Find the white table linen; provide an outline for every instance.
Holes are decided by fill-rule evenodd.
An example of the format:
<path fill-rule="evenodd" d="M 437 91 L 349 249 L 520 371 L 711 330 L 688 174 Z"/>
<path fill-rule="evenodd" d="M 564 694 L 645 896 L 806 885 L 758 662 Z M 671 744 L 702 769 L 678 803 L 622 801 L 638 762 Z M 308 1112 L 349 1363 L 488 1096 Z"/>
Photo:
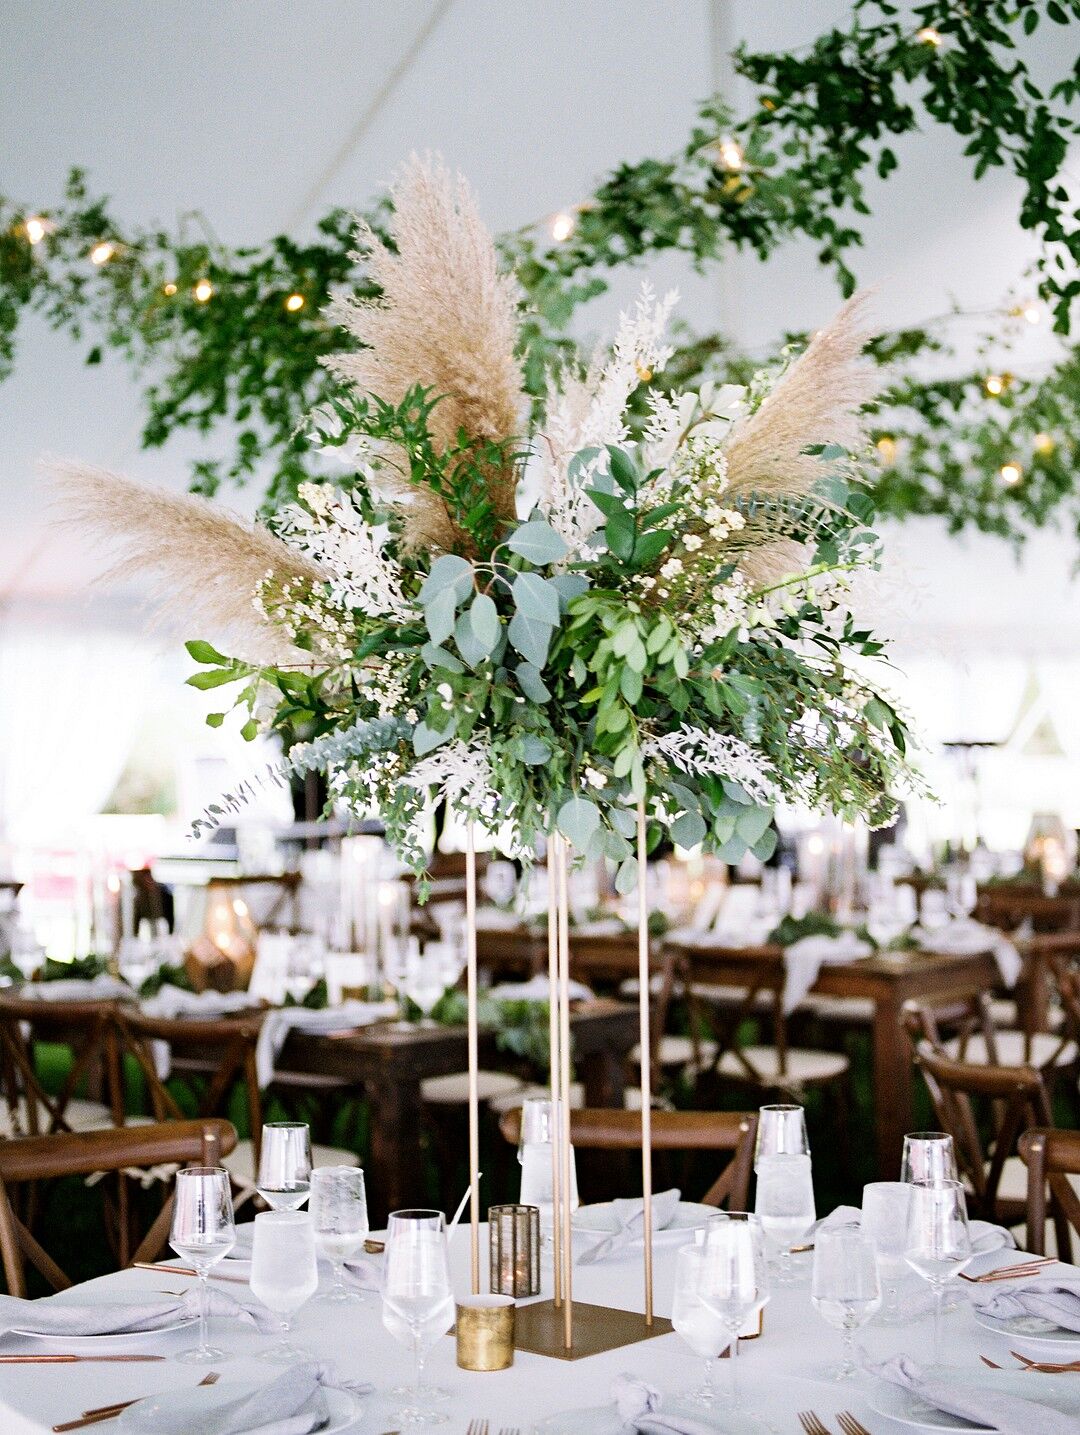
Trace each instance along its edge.
<path fill-rule="evenodd" d="M 1013 987 L 1020 975 L 1024 963 L 1014 943 L 1001 932 L 969 918 L 957 918 L 937 927 L 914 927 L 911 933 L 921 947 L 928 951 L 950 955 L 967 956 L 990 950 L 995 958 L 1003 984 L 1009 988 Z"/>
<path fill-rule="evenodd" d="M 395 1015 L 398 1006 L 394 1001 L 366 1002 L 349 1000 L 338 1006 L 315 1010 L 299 1007 L 281 1007 L 270 1010 L 264 1020 L 258 1038 L 255 1057 L 258 1083 L 262 1089 L 273 1080 L 277 1060 L 291 1031 L 296 1030 L 317 1034 L 340 1030 L 357 1029 Z"/>
<path fill-rule="evenodd" d="M 784 950 L 785 980 L 783 995 L 783 1008 L 786 1015 L 792 1013 L 805 998 L 815 983 L 822 967 L 826 965 L 842 965 L 870 956 L 872 947 L 852 931 L 846 930 L 835 936 L 823 935 L 806 936 Z"/>
<path fill-rule="evenodd" d="M 209 990 L 197 993 L 165 983 L 155 995 L 140 1001 L 140 1010 L 150 1017 L 167 1020 L 184 1019 L 209 1020 L 251 1010 L 261 1004 L 246 991 L 220 992 Z M 162 1039 L 151 1042 L 153 1063 L 160 1080 L 166 1080 L 170 1076 L 172 1055 L 170 1044 Z"/>
<path fill-rule="evenodd" d="M 92 978 L 61 978 L 44 982 L 28 982 L 19 987 L 19 995 L 30 999 L 46 1001 L 134 1001 L 136 994 L 126 982 L 105 972 Z"/>

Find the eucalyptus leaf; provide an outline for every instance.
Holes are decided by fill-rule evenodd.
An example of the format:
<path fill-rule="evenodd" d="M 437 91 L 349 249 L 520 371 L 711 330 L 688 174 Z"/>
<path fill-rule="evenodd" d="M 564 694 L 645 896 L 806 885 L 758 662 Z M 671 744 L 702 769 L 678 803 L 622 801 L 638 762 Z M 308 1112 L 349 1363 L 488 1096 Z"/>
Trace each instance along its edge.
<path fill-rule="evenodd" d="M 429 600 L 424 609 L 425 623 L 432 643 L 438 645 L 442 643 L 454 633 L 457 600 L 452 587 L 446 586 Z"/>
<path fill-rule="evenodd" d="M 525 734 L 520 741 L 521 760 L 527 765 L 536 766 L 547 762 L 551 755 L 551 747 L 546 741 L 532 734 Z"/>
<path fill-rule="evenodd" d="M 755 806 L 744 809 L 740 814 L 737 821 L 737 830 L 740 837 L 745 841 L 748 846 L 752 846 L 758 841 L 769 827 L 773 819 L 773 809 Z"/>
<path fill-rule="evenodd" d="M 454 594 L 454 607 L 464 602 L 473 587 L 474 573 L 472 566 L 466 559 L 454 554 L 444 554 L 435 559 L 421 588 L 419 598 L 422 605 L 426 608 L 430 601 L 447 590 Z"/>
<path fill-rule="evenodd" d="M 593 834 L 600 826 L 601 817 L 598 807 L 591 800 L 581 797 L 575 797 L 568 800 L 560 807 L 557 817 L 557 825 L 560 832 L 577 848 L 586 849 Z"/>
<path fill-rule="evenodd" d="M 493 600 L 489 595 L 481 593 L 474 598 L 468 610 L 472 634 L 488 656 L 492 653 L 498 644 L 501 632 L 501 626 L 497 609 Z"/>
<path fill-rule="evenodd" d="M 420 647 L 421 657 L 429 669 L 441 668 L 455 674 L 464 673 L 464 667 L 460 660 L 448 649 L 429 642 Z"/>
<path fill-rule="evenodd" d="M 468 609 L 458 617 L 454 630 L 454 639 L 461 657 L 469 668 L 474 669 L 491 656 L 489 648 L 476 637 Z"/>
<path fill-rule="evenodd" d="M 441 731 L 431 728 L 423 719 L 414 729 L 412 734 L 414 751 L 418 757 L 422 757 L 442 744 L 452 735 L 453 729 L 451 725 Z"/>
<path fill-rule="evenodd" d="M 618 867 L 615 877 L 615 884 L 616 892 L 622 896 L 627 896 L 636 889 L 638 878 L 638 865 L 636 857 L 631 856 L 623 861 Z"/>
<path fill-rule="evenodd" d="M 551 697 L 550 691 L 544 682 L 539 669 L 532 662 L 524 661 L 519 663 L 515 671 L 518 684 L 523 694 L 533 702 L 540 704 L 550 701 Z"/>
<path fill-rule="evenodd" d="M 517 612 L 523 616 L 546 624 L 553 628 L 559 625 L 560 616 L 559 592 L 550 581 L 534 573 L 520 573 L 515 578 L 512 587 L 512 594 Z"/>
<path fill-rule="evenodd" d="M 541 566 L 559 561 L 568 555 L 569 549 L 565 541 L 547 521 L 533 519 L 519 526 L 507 541 L 507 548 L 537 566 Z"/>
<path fill-rule="evenodd" d="M 552 625 L 526 616 L 519 611 L 511 617 L 507 630 L 509 642 L 521 656 L 541 670 L 547 659 L 551 639 L 554 629 Z"/>
<path fill-rule="evenodd" d="M 707 834 L 707 824 L 696 810 L 682 813 L 670 826 L 670 838 L 681 848 L 690 849 L 701 843 Z"/>

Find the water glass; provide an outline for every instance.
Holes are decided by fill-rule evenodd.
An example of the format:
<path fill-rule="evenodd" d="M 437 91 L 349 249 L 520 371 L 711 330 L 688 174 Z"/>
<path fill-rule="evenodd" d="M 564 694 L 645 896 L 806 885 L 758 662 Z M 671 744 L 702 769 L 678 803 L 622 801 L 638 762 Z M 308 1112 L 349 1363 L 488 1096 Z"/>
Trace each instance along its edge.
<path fill-rule="evenodd" d="M 290 1328 L 292 1316 L 316 1293 L 318 1282 L 313 1221 L 309 1213 L 296 1210 L 279 1210 L 260 1213 L 254 1221 L 250 1286 L 253 1294 L 280 1317 L 281 1341 L 264 1353 L 264 1358 L 274 1360 L 310 1359 L 311 1354 L 292 1345 Z"/>
<path fill-rule="evenodd" d="M 523 1104 L 518 1151 L 518 1160 L 522 1167 L 519 1199 L 519 1204 L 536 1206 L 539 1210 L 542 1239 L 545 1243 L 551 1240 L 553 1229 L 553 1109 L 557 1104 L 546 1098 L 527 1098 Z M 570 1151 L 570 1210 L 575 1211 L 579 1204 L 575 1155 L 572 1145 Z"/>
<path fill-rule="evenodd" d="M 958 1179 L 953 1139 L 951 1135 L 938 1131 L 922 1131 L 905 1135 L 904 1140 L 901 1173 L 901 1182 L 937 1185 Z"/>
<path fill-rule="evenodd" d="M 791 1247 L 805 1239 L 816 1219 L 816 1213 L 810 1156 L 806 1154 L 779 1154 L 764 1156 L 758 1161 L 755 1209 L 770 1245 L 778 1258 L 777 1285 L 790 1285 L 794 1282 L 791 1267 Z"/>
<path fill-rule="evenodd" d="M 855 1332 L 871 1318 L 881 1305 L 881 1290 L 874 1244 L 856 1223 L 819 1230 L 815 1239 L 811 1292 L 812 1304 L 825 1322 L 843 1334 L 843 1357 L 833 1376 L 839 1380 L 850 1380 L 856 1371 Z"/>
<path fill-rule="evenodd" d="M 191 1167 L 177 1171 L 170 1242 L 174 1251 L 194 1268 L 198 1277 L 199 1303 L 199 1338 L 197 1347 L 178 1356 L 181 1361 L 202 1362 L 222 1358 L 223 1351 L 209 1346 L 207 1336 L 208 1276 L 210 1269 L 232 1249 L 236 1238 L 229 1173 L 222 1167 Z"/>
<path fill-rule="evenodd" d="M 318 1252 L 334 1264 L 334 1280 L 331 1290 L 319 1299 L 335 1303 L 358 1303 L 361 1299 L 360 1294 L 346 1287 L 345 1263 L 362 1245 L 369 1231 L 364 1172 L 358 1167 L 333 1166 L 316 1168 L 312 1173 L 310 1209 Z"/>
<path fill-rule="evenodd" d="M 756 1168 L 763 1158 L 779 1155 L 810 1155 L 804 1107 L 792 1104 L 763 1105 L 759 1110 L 759 1118 L 755 1144 L 754 1163 Z"/>
<path fill-rule="evenodd" d="M 445 1217 L 441 1211 L 417 1209 L 394 1212 L 389 1216 L 384 1258 L 382 1294 L 384 1326 L 395 1340 L 411 1349 L 414 1357 L 414 1380 L 408 1403 L 395 1417 L 404 1424 L 445 1423 L 447 1415 L 431 1411 L 432 1392 L 425 1388 L 423 1374 L 426 1355 L 435 1342 L 447 1333 L 454 1321 L 454 1304 L 449 1275 Z"/>
<path fill-rule="evenodd" d="M 311 1172 L 311 1149 L 310 1130 L 307 1124 L 296 1122 L 268 1122 L 263 1124 L 257 1184 L 258 1193 L 270 1208 L 276 1210 L 293 1210 L 302 1207 L 309 1195 Z"/>
<path fill-rule="evenodd" d="M 937 1186 L 914 1184 L 910 1187 L 906 1240 L 905 1261 L 930 1285 L 934 1299 L 934 1361 L 940 1365 L 942 1360 L 942 1309 L 945 1286 L 950 1279 L 958 1275 L 972 1259 L 973 1253 L 967 1215 L 965 1190 L 958 1181 L 946 1181 Z"/>
<path fill-rule="evenodd" d="M 709 1219 L 701 1244 L 684 1246 L 677 1254 L 672 1320 L 676 1332 L 704 1362 L 704 1384 L 687 1398 L 693 1403 L 713 1408 L 719 1401 L 713 1377 L 714 1363 L 724 1348 L 730 1349 L 728 1402 L 734 1409 L 739 1407 L 738 1370 L 738 1335 L 750 1316 L 768 1299 L 768 1291 L 764 1236 L 756 1216 L 735 1212 Z"/>
<path fill-rule="evenodd" d="M 900 1325 L 906 1319 L 899 1303 L 899 1282 L 906 1269 L 907 1218 L 911 1186 L 903 1182 L 875 1182 L 864 1185 L 862 1201 L 862 1229 L 872 1241 L 877 1254 L 878 1270 L 884 1293 L 883 1305 L 877 1317 L 878 1325 Z"/>

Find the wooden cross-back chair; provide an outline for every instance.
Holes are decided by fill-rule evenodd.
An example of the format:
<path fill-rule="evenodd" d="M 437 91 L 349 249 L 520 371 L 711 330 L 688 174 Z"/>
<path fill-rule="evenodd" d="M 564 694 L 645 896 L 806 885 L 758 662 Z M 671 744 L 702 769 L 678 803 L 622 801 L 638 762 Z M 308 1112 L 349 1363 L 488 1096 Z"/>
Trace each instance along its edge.
<path fill-rule="evenodd" d="M 1046 895 L 1033 886 L 1012 888 L 1002 886 L 980 888 L 974 915 L 977 920 L 1004 931 L 1013 932 L 1028 922 L 1034 932 L 1043 933 L 1080 930 L 1080 893 L 1074 892 L 1055 895 Z"/>
<path fill-rule="evenodd" d="M 952 1136 L 959 1175 L 969 1189 L 974 1215 L 996 1223 L 1010 1225 L 1022 1218 L 1026 1209 L 1026 1177 L 1017 1153 L 1019 1137 L 1027 1127 L 1051 1125 L 1049 1101 L 1041 1073 L 1032 1067 L 959 1062 L 939 1053 L 926 1040 L 918 1039 L 915 1050 L 915 1062 L 922 1073 L 940 1128 Z"/>
<path fill-rule="evenodd" d="M 571 929 L 569 933 L 570 973 L 573 979 L 590 987 L 618 991 L 628 978 L 636 979 L 639 973 L 638 937 L 636 932 L 608 934 L 580 933 Z M 657 948 L 654 943 L 650 947 L 650 1060 L 654 1085 L 659 1079 L 663 1062 L 662 1045 L 676 978 L 676 957 L 674 952 Z M 635 1047 L 630 1059 L 636 1064 L 641 1056 Z"/>
<path fill-rule="evenodd" d="M 756 1112 L 654 1111 L 651 1118 L 653 1152 L 729 1152 L 731 1159 L 700 1200 L 703 1204 L 735 1210 L 746 1210 L 758 1118 Z M 570 1111 L 571 1142 L 576 1150 L 637 1151 L 641 1146 L 641 1114 L 633 1111 L 602 1108 L 581 1108 Z M 506 1111 L 500 1119 L 500 1129 L 507 1140 L 516 1146 L 520 1137 L 521 1107 Z"/>
<path fill-rule="evenodd" d="M 137 1168 L 191 1164 L 216 1165 L 236 1146 L 236 1132 L 226 1120 L 176 1122 L 122 1129 L 48 1135 L 0 1143 L 0 1252 L 8 1294 L 26 1296 L 26 1262 L 33 1266 L 55 1291 L 68 1288 L 73 1283 L 18 1216 L 11 1196 L 22 1186 L 63 1177 L 86 1177 L 101 1172 L 121 1173 Z M 130 1260 L 152 1260 L 158 1256 L 167 1242 L 174 1199 L 170 1190 L 160 1210 Z"/>
<path fill-rule="evenodd" d="M 115 1003 L 107 1001 L 66 1000 L 58 1001 L 31 998 L 14 993 L 0 993 L 0 1074 L 9 1136 L 34 1136 L 123 1123 L 123 1089 L 114 1023 Z M 39 1077 L 35 1049 L 40 1041 L 69 1047 L 72 1053 L 72 1063 L 55 1095 L 46 1091 Z M 90 1100 L 76 1094 L 83 1084 L 89 1088 Z"/>
<path fill-rule="evenodd" d="M 1017 1030 L 998 1030 L 993 1015 L 993 1002 L 986 993 L 979 993 L 959 1001 L 935 1005 L 910 1001 L 905 1003 L 902 1019 L 912 1042 L 923 1040 L 942 1056 L 962 1062 L 1010 1067 L 1032 1066 L 1049 1076 L 1075 1064 L 1077 1047 L 1069 1032 L 1058 1034 Z"/>
<path fill-rule="evenodd" d="M 1070 1263 L 1072 1259 L 1072 1233 L 1080 1228 L 1080 1132 L 1042 1127 L 1034 1127 L 1024 1132 L 1019 1139 L 1019 1153 L 1027 1168 L 1027 1227 L 1025 1248 L 1036 1255 L 1046 1254 L 1046 1231 L 1048 1219 L 1053 1223 L 1057 1259 Z"/>

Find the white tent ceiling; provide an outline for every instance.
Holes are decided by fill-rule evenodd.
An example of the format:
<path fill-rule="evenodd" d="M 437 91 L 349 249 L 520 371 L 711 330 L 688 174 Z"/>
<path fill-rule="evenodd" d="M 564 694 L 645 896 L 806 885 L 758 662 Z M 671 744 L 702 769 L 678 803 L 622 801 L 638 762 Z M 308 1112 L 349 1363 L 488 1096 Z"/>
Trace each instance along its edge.
<path fill-rule="evenodd" d="M 718 52 L 737 38 L 765 47 L 798 47 L 851 9 L 841 0 L 761 5 L 753 0 L 545 0 L 324 0 L 316 7 L 275 0 L 100 1 L 77 7 L 64 0 L 7 0 L 0 13 L 0 134 L 4 135 L 0 188 L 37 204 L 56 200 L 68 165 L 81 163 L 124 218 L 169 221 L 183 211 L 202 210 L 227 242 L 253 241 L 287 226 L 300 231 L 327 205 L 364 203 L 412 148 L 436 148 L 472 178 L 493 227 L 512 227 L 575 202 L 597 174 L 624 158 L 674 150 L 689 129 L 695 100 L 729 78 Z M 69 342 L 28 323 L 15 377 L 0 388 L 0 599 L 12 620 L 97 622 L 128 611 L 97 599 L 90 613 L 81 608 L 95 558 L 47 524 L 33 465 L 46 452 L 97 461 L 181 487 L 191 450 L 181 442 L 153 456 L 139 453 L 137 392 L 117 359 L 87 371 Z M 1030 240 L 1015 226 L 1015 184 L 999 174 L 974 185 L 954 136 L 939 133 L 901 146 L 901 175 L 877 190 L 859 276 L 880 286 L 879 311 L 884 323 L 913 322 L 943 309 L 954 294 L 971 307 L 994 306 L 1030 258 Z M 946 651 L 1004 646 L 1019 654 L 1064 650 L 1080 635 L 1080 597 L 1069 578 L 1077 540 L 1042 534 L 1018 568 L 1009 550 L 992 539 L 956 543 L 928 520 L 902 528 L 895 545 L 893 593 L 911 646 L 942 645 Z M 837 298 L 807 246 L 794 245 L 763 269 L 753 260 L 734 260 L 704 279 L 671 262 L 658 266 L 657 284 L 679 283 L 685 315 L 698 325 L 722 325 L 755 350 L 783 329 L 821 322 Z M 583 322 L 596 329 L 610 319 L 614 301 L 603 301 Z M 428 25 L 431 33 L 395 84 L 386 88 Z M 1052 343 L 1044 329 L 1031 335 L 1032 362 Z M 355 143 L 348 144 L 381 94 L 383 102 Z M 615 298 L 626 298 L 638 280 L 623 274 Z M 1055 63 L 1050 34 L 1035 62 Z"/>

